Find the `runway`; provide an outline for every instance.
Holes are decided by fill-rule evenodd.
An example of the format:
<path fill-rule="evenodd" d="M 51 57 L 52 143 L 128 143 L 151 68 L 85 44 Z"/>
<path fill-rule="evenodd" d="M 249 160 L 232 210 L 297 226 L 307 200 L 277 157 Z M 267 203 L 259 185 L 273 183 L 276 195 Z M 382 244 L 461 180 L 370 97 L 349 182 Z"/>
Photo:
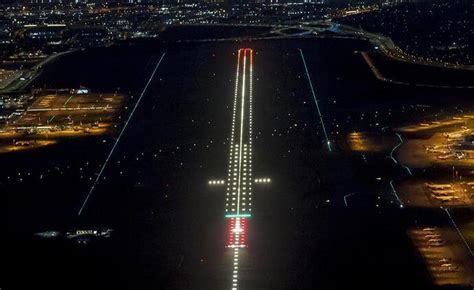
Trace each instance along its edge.
<path fill-rule="evenodd" d="M 246 241 L 246 229 L 247 219 L 251 217 L 252 205 L 252 122 L 253 50 L 248 48 L 238 49 L 237 58 L 233 112 L 229 153 L 228 172 L 226 182 L 226 193 L 225 216 L 228 220 L 228 239 L 227 248 L 232 249 L 233 253 L 232 280 L 232 290 L 238 290 L 239 253 L 247 246 Z"/>

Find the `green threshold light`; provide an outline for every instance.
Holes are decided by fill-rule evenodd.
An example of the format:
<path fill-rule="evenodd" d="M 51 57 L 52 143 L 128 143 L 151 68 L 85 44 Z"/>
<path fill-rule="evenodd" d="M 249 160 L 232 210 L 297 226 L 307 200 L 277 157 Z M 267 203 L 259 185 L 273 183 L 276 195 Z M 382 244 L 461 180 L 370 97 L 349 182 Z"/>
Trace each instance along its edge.
<path fill-rule="evenodd" d="M 251 217 L 251 214 L 226 214 L 225 217 L 228 218 L 247 218 Z"/>

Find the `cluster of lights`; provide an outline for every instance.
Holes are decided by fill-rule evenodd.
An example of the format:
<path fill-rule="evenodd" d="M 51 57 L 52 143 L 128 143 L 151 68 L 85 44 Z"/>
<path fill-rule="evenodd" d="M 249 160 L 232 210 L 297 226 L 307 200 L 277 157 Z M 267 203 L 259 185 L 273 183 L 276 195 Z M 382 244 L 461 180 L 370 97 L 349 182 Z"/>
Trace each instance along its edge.
<path fill-rule="evenodd" d="M 234 248 L 233 266 L 232 279 L 232 290 L 237 290 L 238 281 L 239 255 L 239 248 Z"/>
<path fill-rule="evenodd" d="M 211 185 L 221 185 L 225 184 L 225 181 L 223 180 L 212 180 L 208 181 L 208 184 Z"/>
<path fill-rule="evenodd" d="M 257 178 L 259 179 L 255 179 L 254 182 L 257 183 L 270 183 L 271 181 L 271 179 L 269 178 Z"/>
<path fill-rule="evenodd" d="M 229 228 L 227 248 L 233 248 L 232 290 L 237 290 L 238 284 L 239 250 L 246 247 L 247 218 L 251 218 L 252 194 L 252 106 L 253 50 L 249 49 L 238 49 L 235 91 L 233 106 L 232 124 L 230 144 L 228 174 L 226 182 L 226 213 L 225 217 L 229 219 Z M 238 120 L 236 127 L 236 119 Z"/>
<path fill-rule="evenodd" d="M 229 221 L 229 235 L 228 240 L 227 247 L 235 248 L 237 247 L 239 248 L 246 247 L 246 236 L 247 218 L 237 217 L 235 218 L 230 218 Z"/>
<path fill-rule="evenodd" d="M 236 83 L 235 88 L 230 145 L 230 150 L 226 194 L 226 214 L 235 214 L 233 215 L 248 214 L 251 212 L 252 199 L 251 195 L 252 187 L 252 98 L 252 76 L 253 50 L 249 49 L 239 49 L 237 59 Z M 236 135 L 236 121 L 238 115 L 238 132 Z"/>

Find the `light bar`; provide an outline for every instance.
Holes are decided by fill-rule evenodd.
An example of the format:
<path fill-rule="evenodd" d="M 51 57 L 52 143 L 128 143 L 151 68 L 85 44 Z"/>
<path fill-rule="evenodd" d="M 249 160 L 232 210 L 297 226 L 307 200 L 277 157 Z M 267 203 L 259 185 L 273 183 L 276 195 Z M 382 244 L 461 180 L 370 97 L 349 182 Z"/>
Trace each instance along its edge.
<path fill-rule="evenodd" d="M 231 245 L 227 245 L 226 248 L 245 248 L 248 246 L 246 245 L 242 245 L 236 244 L 238 245 L 233 244 Z"/>
<path fill-rule="evenodd" d="M 226 214 L 225 217 L 228 218 L 247 218 L 251 217 L 251 214 Z"/>

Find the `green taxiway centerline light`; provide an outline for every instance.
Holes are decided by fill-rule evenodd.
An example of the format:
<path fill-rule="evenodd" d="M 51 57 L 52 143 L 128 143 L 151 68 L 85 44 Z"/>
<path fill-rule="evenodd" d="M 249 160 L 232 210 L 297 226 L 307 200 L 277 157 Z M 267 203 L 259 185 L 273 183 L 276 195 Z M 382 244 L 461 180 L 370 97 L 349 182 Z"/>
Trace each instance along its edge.
<path fill-rule="evenodd" d="M 228 218 L 247 218 L 251 217 L 251 214 L 226 214 L 225 217 Z"/>

